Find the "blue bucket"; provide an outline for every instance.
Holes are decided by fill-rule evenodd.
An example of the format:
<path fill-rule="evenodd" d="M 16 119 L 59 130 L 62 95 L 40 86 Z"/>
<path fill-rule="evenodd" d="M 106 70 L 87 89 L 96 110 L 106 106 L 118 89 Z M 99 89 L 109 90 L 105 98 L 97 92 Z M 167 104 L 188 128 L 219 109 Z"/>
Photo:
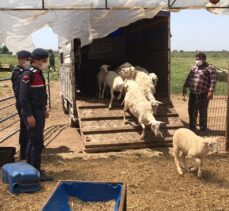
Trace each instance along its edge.
<path fill-rule="evenodd" d="M 48 201 L 45 205 L 42 210 L 45 211 L 71 211 L 71 208 L 69 207 L 68 200 L 69 197 L 75 197 L 80 200 L 84 202 L 103 202 L 113 200 L 115 201 L 114 211 L 121 211 L 126 210 L 126 186 L 122 183 L 99 182 L 93 182 L 71 181 L 60 181 L 55 190 L 50 197 Z"/>

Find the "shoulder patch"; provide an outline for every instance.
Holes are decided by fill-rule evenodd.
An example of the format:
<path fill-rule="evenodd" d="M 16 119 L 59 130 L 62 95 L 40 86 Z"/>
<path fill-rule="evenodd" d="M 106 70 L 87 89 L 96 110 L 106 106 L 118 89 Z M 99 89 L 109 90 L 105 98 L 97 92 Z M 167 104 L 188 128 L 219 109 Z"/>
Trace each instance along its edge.
<path fill-rule="evenodd" d="M 37 69 L 36 69 L 32 67 L 30 68 L 29 69 L 29 70 L 35 73 L 36 71 L 37 73 Z"/>

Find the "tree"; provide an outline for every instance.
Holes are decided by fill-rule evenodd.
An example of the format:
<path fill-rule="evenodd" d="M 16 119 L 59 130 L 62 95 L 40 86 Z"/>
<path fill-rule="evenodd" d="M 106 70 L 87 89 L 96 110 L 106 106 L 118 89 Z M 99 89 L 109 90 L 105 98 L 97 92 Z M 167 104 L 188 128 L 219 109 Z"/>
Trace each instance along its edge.
<path fill-rule="evenodd" d="M 0 53 L 3 54 L 9 54 L 12 53 L 8 51 L 10 50 L 6 47 L 8 46 L 3 45 L 0 50 Z"/>

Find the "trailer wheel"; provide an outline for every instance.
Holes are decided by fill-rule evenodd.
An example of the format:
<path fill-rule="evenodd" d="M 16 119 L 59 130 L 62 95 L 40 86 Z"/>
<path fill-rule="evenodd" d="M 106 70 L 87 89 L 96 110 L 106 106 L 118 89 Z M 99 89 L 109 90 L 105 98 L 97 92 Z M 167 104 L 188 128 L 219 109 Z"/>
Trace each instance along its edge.
<path fill-rule="evenodd" d="M 61 95 L 61 100 L 62 108 L 64 112 L 64 114 L 67 114 L 65 115 L 69 114 L 69 110 L 68 106 L 69 108 L 67 101 L 65 100 L 63 95 Z"/>

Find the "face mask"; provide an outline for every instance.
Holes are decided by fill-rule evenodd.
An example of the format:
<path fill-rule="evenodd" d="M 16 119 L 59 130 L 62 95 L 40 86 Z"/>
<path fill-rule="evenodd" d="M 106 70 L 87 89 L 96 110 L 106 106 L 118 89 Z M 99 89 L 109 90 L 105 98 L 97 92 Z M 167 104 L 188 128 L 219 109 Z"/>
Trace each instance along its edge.
<path fill-rule="evenodd" d="M 43 71 L 47 69 L 49 65 L 48 63 L 43 63 L 41 67 L 39 69 Z"/>
<path fill-rule="evenodd" d="M 25 61 L 22 66 L 25 67 L 29 66 L 30 65 L 30 61 Z"/>
<path fill-rule="evenodd" d="M 197 66 L 201 66 L 203 63 L 203 61 L 201 60 L 196 60 L 196 64 Z"/>

